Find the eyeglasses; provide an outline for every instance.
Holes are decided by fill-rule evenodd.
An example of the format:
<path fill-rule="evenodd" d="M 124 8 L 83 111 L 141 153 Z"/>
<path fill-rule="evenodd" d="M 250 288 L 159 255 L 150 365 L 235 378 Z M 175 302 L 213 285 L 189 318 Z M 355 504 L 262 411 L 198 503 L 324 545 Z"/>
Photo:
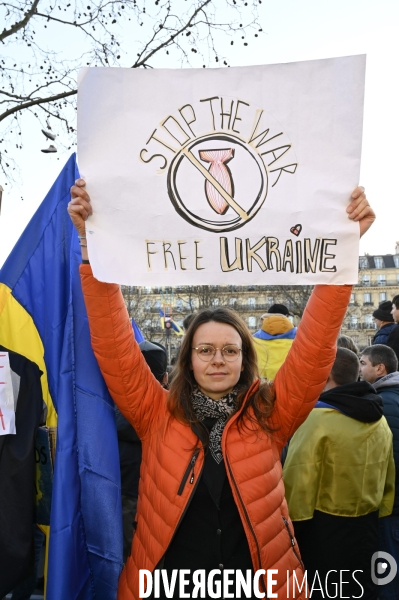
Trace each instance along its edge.
<path fill-rule="evenodd" d="M 199 358 L 205 362 L 209 362 L 216 355 L 216 351 L 220 350 L 221 353 L 224 360 L 228 362 L 232 362 L 238 359 L 242 350 L 237 346 L 233 344 L 229 344 L 221 348 L 216 348 L 210 344 L 204 344 L 192 349 L 196 351 Z"/>

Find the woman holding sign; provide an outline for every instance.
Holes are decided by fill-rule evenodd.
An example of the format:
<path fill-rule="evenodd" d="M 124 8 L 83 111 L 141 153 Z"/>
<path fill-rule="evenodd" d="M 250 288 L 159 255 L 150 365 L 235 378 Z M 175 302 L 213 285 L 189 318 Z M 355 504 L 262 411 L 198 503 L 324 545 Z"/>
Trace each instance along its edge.
<path fill-rule="evenodd" d="M 317 285 L 307 306 L 291 351 L 273 383 L 261 382 L 258 377 L 257 360 L 250 332 L 237 314 L 226 308 L 202 311 L 194 318 L 183 341 L 170 391 L 164 390 L 150 372 L 135 341 L 119 285 L 99 283 L 91 274 L 85 239 L 85 222 L 92 211 L 84 180 L 77 180 L 68 210 L 81 239 L 83 263 L 80 271 L 90 325 L 93 349 L 114 401 L 141 437 L 143 450 L 136 531 L 130 556 L 120 578 L 118 600 L 152 597 L 196 597 L 219 598 L 292 597 L 293 576 L 301 585 L 304 573 L 284 495 L 280 454 L 286 442 L 306 418 L 323 389 L 335 357 L 337 339 L 350 297 L 351 286 Z M 361 236 L 376 219 L 362 189 L 357 187 L 347 210 L 350 218 L 359 222 Z M 305 584 L 295 597 L 306 598 Z"/>

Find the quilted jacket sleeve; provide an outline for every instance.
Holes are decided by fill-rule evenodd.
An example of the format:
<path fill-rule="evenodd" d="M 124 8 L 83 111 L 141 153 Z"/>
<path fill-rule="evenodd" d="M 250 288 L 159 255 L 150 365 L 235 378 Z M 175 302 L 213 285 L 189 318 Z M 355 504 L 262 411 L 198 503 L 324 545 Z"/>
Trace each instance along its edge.
<path fill-rule="evenodd" d="M 349 301 L 352 286 L 318 285 L 314 290 L 309 300 L 298 329 L 296 337 L 287 358 L 277 374 L 274 383 L 276 395 L 275 407 L 270 420 L 273 427 L 277 428 L 276 439 L 280 444 L 284 445 L 306 418 L 322 391 L 332 367 L 336 353 L 336 343 Z"/>
<path fill-rule="evenodd" d="M 92 347 L 101 371 L 111 395 L 122 413 L 132 425 L 141 439 L 152 433 L 158 427 L 166 412 L 166 392 L 152 374 L 134 338 L 132 327 L 120 289 L 118 285 L 99 282 L 93 277 L 90 265 L 85 264 L 80 267 L 82 286 L 89 322 Z"/>

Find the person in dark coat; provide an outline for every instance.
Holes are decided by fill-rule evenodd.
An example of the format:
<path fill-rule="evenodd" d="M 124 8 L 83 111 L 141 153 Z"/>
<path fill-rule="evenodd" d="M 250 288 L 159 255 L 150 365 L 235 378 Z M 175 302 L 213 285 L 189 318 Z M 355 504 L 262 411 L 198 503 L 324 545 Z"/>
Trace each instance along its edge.
<path fill-rule="evenodd" d="M 380 534 L 379 550 L 387 552 L 393 556 L 399 567 L 399 383 L 398 360 L 393 350 L 386 345 L 375 345 L 364 349 L 360 360 L 361 366 L 361 376 L 363 380 L 371 383 L 382 399 L 384 415 L 393 434 L 393 447 L 396 473 L 395 492 L 395 499 L 392 514 L 379 520 Z M 393 581 L 380 587 L 379 600 L 399 600 L 399 577 L 398 573 Z"/>
<path fill-rule="evenodd" d="M 358 383 L 359 359 L 350 349 L 338 348 L 336 359 L 324 390 L 308 418 L 291 439 L 283 473 L 289 510 L 305 567 L 312 600 L 329 597 L 335 584 L 339 583 L 336 574 L 344 573 L 340 597 L 378 600 L 378 586 L 372 581 L 370 565 L 373 554 L 379 550 L 378 516 L 391 514 L 394 494 L 394 466 L 392 454 L 392 435 L 383 414 L 382 401 L 372 386 L 364 381 Z"/>
<path fill-rule="evenodd" d="M 376 323 L 378 330 L 373 339 L 372 344 L 387 344 L 389 336 L 395 326 L 392 314 L 391 315 L 392 307 L 392 303 L 389 301 L 383 301 L 379 306 L 373 313 L 374 320 Z"/>
<path fill-rule="evenodd" d="M 120 413 L 119 409 L 115 407 L 121 474 L 122 498 L 123 538 L 123 554 L 125 563 L 130 554 L 132 542 L 138 495 L 138 487 L 142 454 L 141 442 L 134 429 L 124 416 Z M 167 373 L 167 355 L 163 346 L 146 341 L 139 344 L 142 353 L 152 373 L 163 386 L 167 385 L 168 378 Z"/>
<path fill-rule="evenodd" d="M 399 294 L 393 298 L 392 303 L 392 307 L 391 314 L 395 323 L 395 325 L 392 329 L 390 333 L 387 341 L 387 345 L 394 350 L 399 362 Z"/>
<path fill-rule="evenodd" d="M 11 372 L 13 394 L 16 406 L 15 424 L 16 434 L 0 435 L 0 598 L 28 579 L 32 582 L 32 592 L 35 586 L 37 564 L 35 560 L 34 541 L 35 505 L 35 476 L 36 472 L 35 449 L 35 440 L 37 429 L 41 421 L 43 409 L 43 398 L 40 380 L 42 373 L 37 365 L 22 355 L 0 345 L 0 351 L 3 355 L 8 352 Z"/>

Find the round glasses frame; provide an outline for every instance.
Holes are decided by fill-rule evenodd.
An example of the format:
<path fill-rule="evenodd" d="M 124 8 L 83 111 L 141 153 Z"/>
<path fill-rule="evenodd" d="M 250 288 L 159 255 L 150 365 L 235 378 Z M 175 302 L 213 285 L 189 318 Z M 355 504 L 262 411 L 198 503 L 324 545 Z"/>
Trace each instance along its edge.
<path fill-rule="evenodd" d="M 194 347 L 191 349 L 196 351 L 197 355 L 201 360 L 205 362 L 209 362 L 215 357 L 217 350 L 220 350 L 222 356 L 224 360 L 228 362 L 232 362 L 238 359 L 242 350 L 242 349 L 237 346 L 233 344 L 228 344 L 221 348 L 216 348 L 210 344 L 202 344 L 197 347 Z"/>

